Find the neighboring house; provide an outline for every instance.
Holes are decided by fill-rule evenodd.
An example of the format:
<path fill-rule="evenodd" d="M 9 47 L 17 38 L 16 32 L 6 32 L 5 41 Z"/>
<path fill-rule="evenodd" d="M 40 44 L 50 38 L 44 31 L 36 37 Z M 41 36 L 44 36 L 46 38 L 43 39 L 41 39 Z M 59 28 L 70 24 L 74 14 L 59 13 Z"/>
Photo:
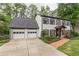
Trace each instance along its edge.
<path fill-rule="evenodd" d="M 24 38 L 22 39 L 27 38 L 36 38 L 41 37 L 42 32 L 45 31 L 46 32 L 48 36 L 60 36 L 60 37 L 64 35 L 68 35 L 69 37 L 70 33 L 71 27 L 70 21 L 68 21 L 58 18 L 54 17 L 44 16 L 37 15 L 36 18 L 37 19 L 32 19 L 28 18 L 24 19 L 26 18 L 16 17 L 11 21 L 10 28 L 10 38 L 13 39 L 20 39 Z"/>

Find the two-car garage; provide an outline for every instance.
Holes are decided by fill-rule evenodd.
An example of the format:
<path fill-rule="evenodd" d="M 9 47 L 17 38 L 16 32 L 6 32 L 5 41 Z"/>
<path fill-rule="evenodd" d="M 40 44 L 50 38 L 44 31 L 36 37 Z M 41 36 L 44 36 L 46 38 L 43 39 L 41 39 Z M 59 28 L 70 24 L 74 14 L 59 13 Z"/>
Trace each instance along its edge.
<path fill-rule="evenodd" d="M 11 33 L 12 31 L 11 38 L 14 39 L 22 39 L 33 38 L 37 38 L 38 37 L 37 32 L 37 30 L 27 30 L 19 29 L 15 29 L 13 30 L 12 28 Z"/>
<path fill-rule="evenodd" d="M 13 39 L 22 39 L 33 38 L 37 38 L 38 36 L 38 30 L 39 28 L 37 23 L 36 20 L 29 18 L 28 18 L 17 17 L 13 18 L 11 22 L 9 28 L 10 26 L 10 38 Z"/>

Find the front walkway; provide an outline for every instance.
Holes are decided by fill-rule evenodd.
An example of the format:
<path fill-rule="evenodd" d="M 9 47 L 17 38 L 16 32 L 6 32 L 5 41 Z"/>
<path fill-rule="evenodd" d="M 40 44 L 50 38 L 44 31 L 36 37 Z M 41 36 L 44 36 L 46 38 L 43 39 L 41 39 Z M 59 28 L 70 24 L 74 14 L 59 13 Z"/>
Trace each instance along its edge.
<path fill-rule="evenodd" d="M 56 48 L 60 47 L 61 46 L 65 43 L 69 41 L 69 39 L 63 38 L 62 39 L 56 42 L 51 43 L 50 45 L 51 45 Z"/>
<path fill-rule="evenodd" d="M 12 40 L 8 43 L 7 43 L 4 45 L 0 47 L 0 55 L 5 56 L 68 56 L 63 53 L 57 50 L 53 47 L 45 43 L 39 39 L 22 39 L 24 40 L 20 39 L 22 40 Z"/>

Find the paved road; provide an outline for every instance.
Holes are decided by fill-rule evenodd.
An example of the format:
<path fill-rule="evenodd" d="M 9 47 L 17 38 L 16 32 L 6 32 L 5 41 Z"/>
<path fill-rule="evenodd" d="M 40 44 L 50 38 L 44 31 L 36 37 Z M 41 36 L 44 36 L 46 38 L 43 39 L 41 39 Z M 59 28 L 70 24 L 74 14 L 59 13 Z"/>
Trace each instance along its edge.
<path fill-rule="evenodd" d="M 51 46 L 45 43 L 39 39 L 21 39 L 19 40 L 12 40 L 8 43 L 7 43 L 4 45 L 0 47 L 0 55 L 3 56 L 67 56 L 61 52 L 57 50 Z"/>

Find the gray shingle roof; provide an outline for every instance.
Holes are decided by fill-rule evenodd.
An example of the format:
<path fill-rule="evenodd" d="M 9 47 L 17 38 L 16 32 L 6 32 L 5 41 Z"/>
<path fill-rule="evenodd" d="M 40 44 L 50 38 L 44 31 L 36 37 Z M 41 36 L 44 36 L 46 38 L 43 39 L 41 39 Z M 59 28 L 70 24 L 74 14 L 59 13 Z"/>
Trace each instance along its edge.
<path fill-rule="evenodd" d="M 12 19 L 9 27 L 12 28 L 20 28 L 33 29 L 38 29 L 39 28 L 37 23 L 36 20 L 35 20 L 28 18 L 26 18 L 16 17 Z"/>

